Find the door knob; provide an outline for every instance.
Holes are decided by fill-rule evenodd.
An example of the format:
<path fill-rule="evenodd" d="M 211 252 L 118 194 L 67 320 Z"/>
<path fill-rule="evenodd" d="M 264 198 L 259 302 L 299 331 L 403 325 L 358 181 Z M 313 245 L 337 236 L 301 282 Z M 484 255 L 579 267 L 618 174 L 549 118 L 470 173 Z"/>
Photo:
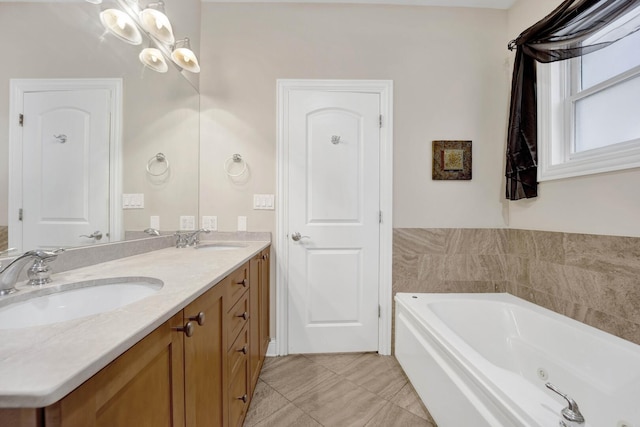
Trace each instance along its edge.
<path fill-rule="evenodd" d="M 98 229 L 96 232 L 95 230 L 92 234 L 88 235 L 81 235 L 78 237 L 83 237 L 92 238 L 99 241 L 100 240 L 102 239 L 103 235 Z"/>
<path fill-rule="evenodd" d="M 298 232 L 294 232 L 291 236 L 293 241 L 299 241 L 302 239 L 306 238 L 310 238 L 310 236 L 303 236 Z"/>

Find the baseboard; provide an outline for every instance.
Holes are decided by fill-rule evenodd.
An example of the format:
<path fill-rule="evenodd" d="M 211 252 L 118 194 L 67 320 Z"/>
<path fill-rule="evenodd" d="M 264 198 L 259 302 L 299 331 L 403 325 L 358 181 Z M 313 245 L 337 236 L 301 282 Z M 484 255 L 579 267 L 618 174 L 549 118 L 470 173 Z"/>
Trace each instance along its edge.
<path fill-rule="evenodd" d="M 266 354 L 266 357 L 274 357 L 278 356 L 277 351 L 276 339 L 272 339 L 269 343 Z"/>

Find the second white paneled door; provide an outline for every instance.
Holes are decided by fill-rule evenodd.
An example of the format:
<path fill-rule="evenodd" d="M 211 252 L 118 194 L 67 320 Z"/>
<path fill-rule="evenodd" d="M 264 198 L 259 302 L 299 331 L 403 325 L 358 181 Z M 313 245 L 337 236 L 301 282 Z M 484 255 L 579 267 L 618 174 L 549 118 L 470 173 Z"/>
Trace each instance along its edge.
<path fill-rule="evenodd" d="M 376 93 L 348 92 L 321 90 L 300 90 L 289 92 L 287 117 L 288 161 L 288 295 L 288 331 L 289 353 L 312 353 L 378 351 L 379 246 L 380 220 L 380 95 Z"/>

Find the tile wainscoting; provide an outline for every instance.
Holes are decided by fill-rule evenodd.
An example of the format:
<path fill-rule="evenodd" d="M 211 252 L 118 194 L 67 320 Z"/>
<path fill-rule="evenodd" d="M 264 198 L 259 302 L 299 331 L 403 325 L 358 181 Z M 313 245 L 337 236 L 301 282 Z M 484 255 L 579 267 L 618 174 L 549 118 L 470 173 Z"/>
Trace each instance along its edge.
<path fill-rule="evenodd" d="M 393 292 L 507 292 L 640 345 L 640 238 L 550 232 L 510 229 L 427 229 L 403 228 L 394 230 L 393 257 Z"/>

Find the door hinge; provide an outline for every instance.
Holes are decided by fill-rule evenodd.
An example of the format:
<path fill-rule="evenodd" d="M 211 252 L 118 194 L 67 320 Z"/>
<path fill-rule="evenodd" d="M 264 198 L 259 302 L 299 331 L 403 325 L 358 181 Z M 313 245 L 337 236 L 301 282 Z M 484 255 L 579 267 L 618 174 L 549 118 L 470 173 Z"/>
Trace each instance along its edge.
<path fill-rule="evenodd" d="M 24 124 L 24 116 L 23 114 L 19 114 L 19 126 L 21 126 L 21 128 Z"/>
<path fill-rule="evenodd" d="M 18 215 L 18 219 L 19 221 L 23 221 L 23 208 L 20 208 L 19 211 Z"/>
<path fill-rule="evenodd" d="M 379 211 L 379 223 L 382 224 L 382 211 Z"/>
<path fill-rule="evenodd" d="M 378 309 L 378 317 L 381 318 L 381 307 L 379 304 Z"/>
<path fill-rule="evenodd" d="M 381 115 L 379 115 L 379 127 L 382 128 L 383 126 L 383 116 Z"/>

